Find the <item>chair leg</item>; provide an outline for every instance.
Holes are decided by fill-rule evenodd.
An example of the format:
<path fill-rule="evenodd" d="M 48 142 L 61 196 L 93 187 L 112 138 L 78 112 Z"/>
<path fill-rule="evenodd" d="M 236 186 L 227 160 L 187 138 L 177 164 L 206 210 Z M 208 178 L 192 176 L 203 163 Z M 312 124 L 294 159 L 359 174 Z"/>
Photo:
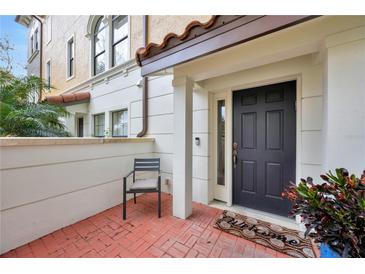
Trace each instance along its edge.
<path fill-rule="evenodd" d="M 161 190 L 159 190 L 158 193 L 158 218 L 161 218 Z"/>
<path fill-rule="evenodd" d="M 126 178 L 124 178 L 123 181 L 123 220 L 126 220 L 126 194 L 127 196 L 126 189 Z"/>
<path fill-rule="evenodd" d="M 161 218 L 161 178 L 159 175 L 158 182 L 158 218 Z"/>
<path fill-rule="evenodd" d="M 134 204 L 136 204 L 136 193 L 134 193 Z"/>

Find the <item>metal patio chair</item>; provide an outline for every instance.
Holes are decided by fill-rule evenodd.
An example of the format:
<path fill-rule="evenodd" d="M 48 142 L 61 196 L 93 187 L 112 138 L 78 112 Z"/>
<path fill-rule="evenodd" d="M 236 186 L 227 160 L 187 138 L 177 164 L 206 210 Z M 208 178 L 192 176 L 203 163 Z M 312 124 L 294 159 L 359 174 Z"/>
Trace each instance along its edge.
<path fill-rule="evenodd" d="M 134 161 L 134 169 L 130 172 L 123 179 L 123 220 L 126 220 L 126 210 L 127 194 L 134 193 L 134 203 L 136 203 L 136 193 L 145 193 L 158 192 L 158 218 L 162 217 L 161 216 L 161 187 L 160 164 L 160 158 L 135 158 Z M 148 171 L 157 172 L 158 176 L 157 178 L 140 179 L 136 179 L 136 172 L 143 172 Z M 131 187 L 127 191 L 127 178 L 133 174 L 133 183 Z"/>

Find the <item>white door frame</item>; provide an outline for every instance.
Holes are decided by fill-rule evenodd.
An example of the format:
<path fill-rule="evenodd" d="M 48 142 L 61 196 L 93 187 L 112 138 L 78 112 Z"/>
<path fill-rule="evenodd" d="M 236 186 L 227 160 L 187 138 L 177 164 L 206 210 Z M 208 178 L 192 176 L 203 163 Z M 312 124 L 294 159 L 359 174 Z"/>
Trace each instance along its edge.
<path fill-rule="evenodd" d="M 79 118 L 83 118 L 83 137 L 87 137 L 86 130 L 85 126 L 87 117 L 85 113 L 81 113 L 77 112 L 75 114 L 75 125 L 74 129 L 75 127 L 74 133 L 75 131 L 75 136 L 78 137 L 79 123 Z"/>
<path fill-rule="evenodd" d="M 213 122 L 212 126 L 213 132 L 213 164 L 212 162 L 213 168 L 213 198 L 224 202 L 228 202 L 229 197 L 229 193 L 227 176 L 229 172 L 227 169 L 227 153 L 225 153 L 225 180 L 224 187 L 217 184 L 218 163 L 217 158 L 218 160 L 218 151 L 217 147 L 218 139 L 218 133 L 217 124 L 218 116 L 217 105 L 219 100 L 225 100 L 225 119 L 226 117 L 225 126 L 225 135 L 226 137 L 229 129 L 227 122 L 227 116 L 228 112 L 227 107 L 227 91 L 222 92 L 213 94 Z M 227 141 L 225 138 L 225 152 L 227 151 Z"/>
<path fill-rule="evenodd" d="M 225 161 L 226 165 L 225 172 L 225 183 L 227 191 L 226 206 L 233 206 L 233 169 L 232 156 L 233 134 L 233 104 L 232 100 L 234 91 L 267 85 L 295 80 L 296 82 L 296 107 L 297 105 L 296 114 L 296 182 L 298 182 L 302 175 L 301 168 L 301 114 L 302 92 L 301 87 L 302 83 L 302 79 L 301 73 L 269 79 L 262 79 L 261 81 L 248 83 L 243 83 L 240 85 L 229 87 L 227 89 L 215 94 L 225 94 L 226 104 L 226 154 Z M 213 140 L 213 160 L 212 164 L 213 170 L 213 193 L 215 190 L 215 186 L 217 170 L 216 157 L 216 146 L 217 142 L 216 133 L 216 124 L 215 124 L 217 116 L 216 103 L 216 97 L 213 95 Z"/>

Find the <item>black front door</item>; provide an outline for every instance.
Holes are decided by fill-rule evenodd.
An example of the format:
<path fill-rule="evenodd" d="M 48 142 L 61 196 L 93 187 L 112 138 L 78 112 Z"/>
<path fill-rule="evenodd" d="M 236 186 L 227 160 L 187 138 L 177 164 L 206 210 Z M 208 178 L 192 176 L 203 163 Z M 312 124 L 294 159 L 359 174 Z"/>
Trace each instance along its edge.
<path fill-rule="evenodd" d="M 288 82 L 237 91 L 233 93 L 233 152 L 234 156 L 233 181 L 233 202 L 238 205 L 286 216 L 290 210 L 290 203 L 282 198 L 281 194 L 285 187 L 289 185 L 290 181 L 295 182 L 296 152 L 296 115 L 295 110 L 296 88 L 296 81 Z"/>

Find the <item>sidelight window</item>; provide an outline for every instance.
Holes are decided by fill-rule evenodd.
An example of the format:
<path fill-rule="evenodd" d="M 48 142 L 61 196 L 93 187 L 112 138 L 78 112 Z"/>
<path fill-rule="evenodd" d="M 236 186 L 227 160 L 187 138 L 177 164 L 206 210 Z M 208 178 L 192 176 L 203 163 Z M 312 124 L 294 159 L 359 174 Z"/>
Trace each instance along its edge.
<path fill-rule="evenodd" d="M 225 113 L 225 100 L 219 100 L 217 103 L 217 147 L 217 180 L 217 184 L 220 185 L 225 185 L 225 118 L 226 120 Z"/>

